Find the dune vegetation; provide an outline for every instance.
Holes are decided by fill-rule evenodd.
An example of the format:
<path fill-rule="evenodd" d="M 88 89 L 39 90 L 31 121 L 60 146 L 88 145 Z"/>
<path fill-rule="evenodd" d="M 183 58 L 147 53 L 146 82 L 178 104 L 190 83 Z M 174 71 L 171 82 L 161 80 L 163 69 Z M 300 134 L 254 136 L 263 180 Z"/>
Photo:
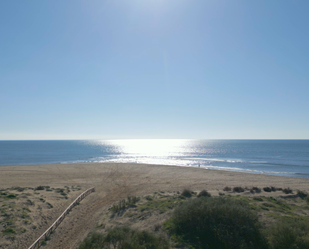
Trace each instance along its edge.
<path fill-rule="evenodd" d="M 248 188 L 240 187 L 233 188 L 225 187 L 219 196 L 213 196 L 206 190 L 195 192 L 185 188 L 182 192 L 155 192 L 154 194 L 141 197 L 130 197 L 113 204 L 101 217 L 94 229 L 81 243 L 79 249 L 114 248 L 120 249 L 141 248 L 153 249 L 158 248 L 192 248 L 199 249 L 203 248 L 240 249 L 263 249 L 295 248 L 302 249 L 309 248 L 309 227 L 308 223 L 309 205 L 307 193 L 303 191 L 294 192 L 290 189 L 279 189 L 272 187 L 266 187 L 262 189 L 255 187 Z M 278 191 L 283 194 L 276 197 L 263 196 L 263 191 L 267 193 Z"/>

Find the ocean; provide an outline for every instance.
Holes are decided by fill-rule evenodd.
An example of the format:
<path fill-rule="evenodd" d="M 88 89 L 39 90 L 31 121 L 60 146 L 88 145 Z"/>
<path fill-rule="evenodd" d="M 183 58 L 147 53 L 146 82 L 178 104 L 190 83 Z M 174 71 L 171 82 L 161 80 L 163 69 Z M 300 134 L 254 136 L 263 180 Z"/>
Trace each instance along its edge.
<path fill-rule="evenodd" d="M 82 140 L 40 141 L 0 141 L 0 165 L 21 165 L 44 164 L 92 162 L 135 163 L 171 165 L 206 168 L 207 169 L 212 169 L 245 172 L 250 173 L 274 175 L 309 178 L 309 140 L 200 140 L 152 139 L 148 140 Z"/>

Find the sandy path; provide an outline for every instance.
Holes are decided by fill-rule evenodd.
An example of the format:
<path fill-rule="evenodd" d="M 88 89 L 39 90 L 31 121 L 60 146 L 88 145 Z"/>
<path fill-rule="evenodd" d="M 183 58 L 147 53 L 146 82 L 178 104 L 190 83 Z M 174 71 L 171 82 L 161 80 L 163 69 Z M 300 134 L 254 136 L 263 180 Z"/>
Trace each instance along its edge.
<path fill-rule="evenodd" d="M 114 202 L 131 195 L 141 195 L 150 194 L 156 191 L 180 191 L 186 188 L 194 190 L 206 189 L 210 191 L 221 191 L 226 186 L 232 187 L 237 186 L 250 187 L 254 186 L 263 187 L 268 186 L 287 187 L 309 191 L 309 179 L 294 178 L 273 176 L 250 174 L 224 171 L 208 170 L 197 168 L 191 168 L 167 166 L 131 164 L 126 164 L 93 163 L 89 164 L 73 164 L 22 166 L 4 166 L 0 167 L 0 187 L 5 188 L 14 186 L 29 187 L 34 187 L 40 185 L 50 185 L 54 187 L 62 187 L 66 185 L 79 185 L 84 189 L 94 186 L 96 188 L 96 192 L 89 195 L 76 207 L 73 210 L 61 224 L 45 248 L 76 248 L 81 240 L 85 237 L 92 227 L 96 225 L 96 221 L 102 210 L 110 205 Z M 33 234 L 33 241 L 40 234 Z"/>

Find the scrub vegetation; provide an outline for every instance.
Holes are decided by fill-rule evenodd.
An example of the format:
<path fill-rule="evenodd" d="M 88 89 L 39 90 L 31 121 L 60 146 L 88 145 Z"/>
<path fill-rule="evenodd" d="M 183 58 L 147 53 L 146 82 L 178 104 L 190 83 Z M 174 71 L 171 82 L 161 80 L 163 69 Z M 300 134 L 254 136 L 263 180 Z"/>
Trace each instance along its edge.
<path fill-rule="evenodd" d="M 78 193 L 74 193 L 74 195 L 70 196 L 70 191 L 81 191 L 80 187 L 76 186 L 60 188 L 53 188 L 49 186 L 25 187 L 17 187 L 0 189 L 0 248 L 16 248 L 14 242 L 18 243 L 19 239 L 28 237 L 32 238 L 36 231 L 43 228 L 47 228 L 48 224 L 51 224 L 59 214 L 63 208 L 61 205 L 64 202 L 69 204 L 70 200 L 66 200 L 70 197 L 75 198 Z"/>
<path fill-rule="evenodd" d="M 287 187 L 287 195 L 283 189 L 269 187 L 271 192 L 278 191 L 282 194 L 275 197 L 269 196 L 263 196 L 263 191 L 269 194 L 268 189 L 253 187 L 249 188 L 245 187 L 236 188 L 224 187 L 225 195 L 220 192 L 215 195 L 206 190 L 197 192 L 187 189 L 175 192 L 157 192 L 152 195 L 133 198 L 137 201 L 132 205 L 125 205 L 116 212 L 114 204 L 104 212 L 93 230 L 80 245 L 79 249 L 88 248 L 175 248 L 200 249 L 205 248 L 240 249 L 277 249 L 281 248 L 298 249 L 309 248 L 309 206 L 307 201 L 308 197 L 307 193 L 303 191 L 293 191 Z"/>

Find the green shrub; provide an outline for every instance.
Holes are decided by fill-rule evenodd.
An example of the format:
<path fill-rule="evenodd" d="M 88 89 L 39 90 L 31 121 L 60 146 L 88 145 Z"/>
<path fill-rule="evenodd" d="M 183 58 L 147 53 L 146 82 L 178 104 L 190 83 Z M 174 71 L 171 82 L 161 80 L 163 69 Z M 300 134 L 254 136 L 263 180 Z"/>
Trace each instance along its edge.
<path fill-rule="evenodd" d="M 48 202 L 46 203 L 48 206 L 48 208 L 53 208 L 53 205 Z"/>
<path fill-rule="evenodd" d="M 183 196 L 189 198 L 192 196 L 192 191 L 188 189 L 184 189 L 181 194 Z"/>
<path fill-rule="evenodd" d="M 81 244 L 80 243 L 79 249 L 99 249 L 103 248 L 104 242 L 104 235 L 103 235 L 99 233 L 93 232 L 95 233 L 89 233 L 87 237 L 85 238 Z"/>
<path fill-rule="evenodd" d="M 285 219 L 279 221 L 270 227 L 267 232 L 268 234 L 270 244 L 272 249 L 309 249 L 309 225 L 308 221 L 303 220 L 291 219 Z"/>
<path fill-rule="evenodd" d="M 231 191 L 231 187 L 230 187 L 227 186 L 223 188 L 223 191 Z"/>
<path fill-rule="evenodd" d="M 29 205 L 34 205 L 34 202 L 29 199 L 28 198 L 26 204 Z"/>
<path fill-rule="evenodd" d="M 292 189 L 288 188 L 284 188 L 286 189 L 282 189 L 282 193 L 283 191 L 286 195 L 287 194 L 293 193 Z"/>
<path fill-rule="evenodd" d="M 261 189 L 257 187 L 252 187 L 250 190 L 251 193 L 260 193 L 261 191 Z"/>
<path fill-rule="evenodd" d="M 36 190 L 44 190 L 46 188 L 43 186 L 39 186 L 34 189 Z"/>
<path fill-rule="evenodd" d="M 10 193 L 12 194 L 8 194 L 6 197 L 6 198 L 11 199 L 13 199 L 17 197 L 17 194 Z"/>
<path fill-rule="evenodd" d="M 208 191 L 204 190 L 202 190 L 198 195 L 197 197 L 211 197 L 211 195 Z"/>
<path fill-rule="evenodd" d="M 271 192 L 273 190 L 269 187 L 265 187 L 262 189 L 266 192 Z"/>
<path fill-rule="evenodd" d="M 233 190 L 233 192 L 239 192 L 237 193 L 243 192 L 246 190 L 242 187 L 234 187 Z"/>
<path fill-rule="evenodd" d="M 247 249 L 268 248 L 266 240 L 260 231 L 260 224 L 257 215 L 251 210 L 249 205 L 243 201 L 220 197 L 216 198 L 206 198 L 202 197 L 188 201 L 176 208 L 171 218 L 165 224 L 166 229 L 168 230 L 176 242 L 193 247 L 197 249 L 201 248 L 206 249 L 218 248 L 223 249 Z"/>
<path fill-rule="evenodd" d="M 298 196 L 302 199 L 306 198 L 308 195 L 306 192 L 299 190 L 297 192 L 297 196 Z"/>
<path fill-rule="evenodd" d="M 128 227 L 115 227 L 108 231 L 107 236 L 97 233 L 91 233 L 80 245 L 79 249 L 99 249 L 103 248 L 126 249 L 169 249 L 169 242 L 165 237 L 160 235 L 158 236 L 146 231 L 142 231 L 134 230 Z"/>

